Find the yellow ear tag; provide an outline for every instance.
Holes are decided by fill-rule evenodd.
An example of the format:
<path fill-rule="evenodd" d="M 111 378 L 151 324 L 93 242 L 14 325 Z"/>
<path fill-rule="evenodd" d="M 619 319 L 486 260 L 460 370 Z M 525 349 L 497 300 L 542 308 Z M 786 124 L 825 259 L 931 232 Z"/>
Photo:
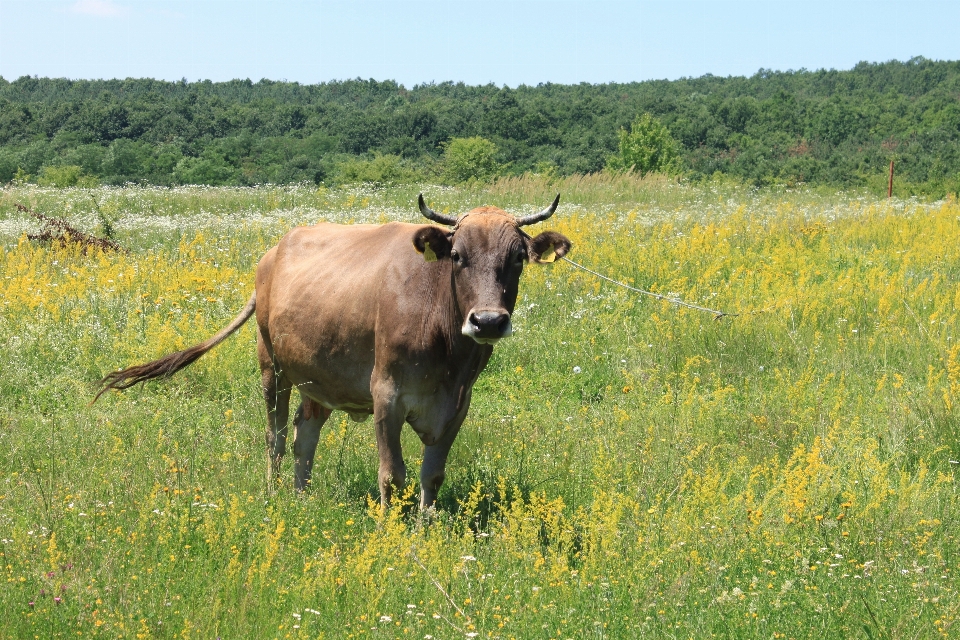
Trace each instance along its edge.
<path fill-rule="evenodd" d="M 553 263 L 556 259 L 556 253 L 554 249 L 554 245 L 550 244 L 541 254 L 538 260 L 543 263 Z"/>
<path fill-rule="evenodd" d="M 423 254 L 425 261 L 429 262 L 433 262 L 438 260 L 436 253 L 432 249 L 429 242 L 425 242 Z"/>

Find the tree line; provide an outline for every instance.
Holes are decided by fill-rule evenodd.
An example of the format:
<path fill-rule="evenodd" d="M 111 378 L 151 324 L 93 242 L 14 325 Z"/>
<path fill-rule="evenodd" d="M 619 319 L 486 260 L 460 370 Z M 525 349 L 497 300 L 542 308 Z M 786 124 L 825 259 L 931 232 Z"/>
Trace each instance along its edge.
<path fill-rule="evenodd" d="M 275 81 L 171 82 L 148 79 L 86 80 L 22 77 L 11 82 L 0 77 L 0 181 L 29 180 L 52 183 L 121 183 L 240 185 L 270 183 L 489 179 L 497 175 L 530 172 L 564 175 L 625 167 L 620 151 L 634 124 L 663 124 L 678 158 L 670 165 L 695 181 L 721 175 L 756 185 L 818 184 L 883 189 L 888 162 L 896 160 L 899 192 L 940 196 L 960 190 L 960 61 L 913 60 L 858 64 L 851 70 L 760 71 L 749 77 L 704 77 L 630 83 L 522 86 L 514 88 L 446 82 L 405 87 L 393 81 L 351 80 L 308 85 Z"/>

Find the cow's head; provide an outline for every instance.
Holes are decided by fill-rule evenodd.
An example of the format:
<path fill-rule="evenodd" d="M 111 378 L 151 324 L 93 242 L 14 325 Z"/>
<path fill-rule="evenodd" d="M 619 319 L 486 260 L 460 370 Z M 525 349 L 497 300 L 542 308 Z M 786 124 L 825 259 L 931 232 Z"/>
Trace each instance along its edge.
<path fill-rule="evenodd" d="M 545 220 L 555 212 L 559 202 L 559 193 L 551 205 L 539 213 L 516 217 L 496 207 L 480 207 L 458 217 L 437 213 L 427 207 L 421 194 L 419 198 L 420 212 L 430 220 L 452 227 L 450 231 L 434 226 L 424 227 L 415 233 L 413 244 L 427 261 L 447 260 L 451 263 L 457 304 L 463 317 L 462 333 L 481 344 L 491 344 L 512 334 L 510 317 L 514 309 L 520 276 L 525 262 L 548 263 L 564 256 L 571 247 L 570 240 L 558 232 L 546 231 L 533 238 L 520 229 L 524 226 Z"/>

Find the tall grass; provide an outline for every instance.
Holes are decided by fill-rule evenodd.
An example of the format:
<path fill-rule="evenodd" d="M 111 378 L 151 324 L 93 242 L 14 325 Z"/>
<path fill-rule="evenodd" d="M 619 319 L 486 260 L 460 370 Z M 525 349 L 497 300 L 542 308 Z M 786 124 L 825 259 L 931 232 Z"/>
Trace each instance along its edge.
<path fill-rule="evenodd" d="M 563 263 L 529 268 L 523 277 L 513 339 L 503 341 L 476 387 L 471 413 L 454 448 L 435 520 L 424 522 L 410 506 L 380 514 L 376 499 L 376 453 L 372 427 L 335 414 L 322 433 L 311 491 L 298 497 L 289 485 L 272 497 L 264 491 L 263 414 L 251 327 L 170 381 L 109 395 L 90 407 L 92 383 L 104 373 L 200 341 L 228 322 L 249 295 L 255 261 L 292 223 L 415 219 L 415 188 L 101 189 L 10 188 L 0 193 L 0 345 L 0 631 L 1 637 L 411 637 L 571 638 L 678 637 L 954 637 L 958 628 L 958 404 L 960 400 L 960 232 L 956 202 L 883 201 L 823 192 L 761 192 L 734 187 L 593 176 L 574 182 L 529 177 L 458 190 L 425 188 L 435 208 L 456 211 L 485 202 L 523 211 L 545 205 L 557 190 L 565 203 L 548 225 L 572 237 L 575 260 L 620 281 L 740 315 L 722 320 L 631 293 Z M 19 235 L 33 223 L 11 206 L 15 201 L 96 232 L 94 200 L 129 254 L 36 246 Z M 418 440 L 406 431 L 404 449 L 412 469 L 419 463 Z"/>

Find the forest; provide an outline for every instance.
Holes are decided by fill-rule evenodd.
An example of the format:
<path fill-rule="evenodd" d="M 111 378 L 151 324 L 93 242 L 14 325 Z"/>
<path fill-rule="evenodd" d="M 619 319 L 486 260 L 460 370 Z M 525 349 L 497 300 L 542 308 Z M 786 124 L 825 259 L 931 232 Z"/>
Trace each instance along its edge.
<path fill-rule="evenodd" d="M 24 77 L 11 81 L 0 78 L 0 184 L 15 181 L 66 186 L 80 184 L 229 185 L 373 182 L 459 182 L 472 176 L 450 169 L 452 142 L 467 139 L 483 142 L 491 157 L 477 179 L 529 173 L 563 176 L 603 171 L 618 150 L 619 134 L 644 113 L 666 126 L 679 151 L 679 173 L 693 181 L 723 178 L 758 186 L 824 185 L 881 192 L 891 159 L 897 164 L 897 194 L 939 197 L 960 191 L 960 61 L 914 60 L 862 63 L 849 70 L 759 71 L 751 77 L 704 77 L 625 83 L 504 87 L 444 82 L 405 87 L 397 82 L 355 79 L 310 85 L 262 80 L 171 82 L 148 79 L 82 80 Z"/>

